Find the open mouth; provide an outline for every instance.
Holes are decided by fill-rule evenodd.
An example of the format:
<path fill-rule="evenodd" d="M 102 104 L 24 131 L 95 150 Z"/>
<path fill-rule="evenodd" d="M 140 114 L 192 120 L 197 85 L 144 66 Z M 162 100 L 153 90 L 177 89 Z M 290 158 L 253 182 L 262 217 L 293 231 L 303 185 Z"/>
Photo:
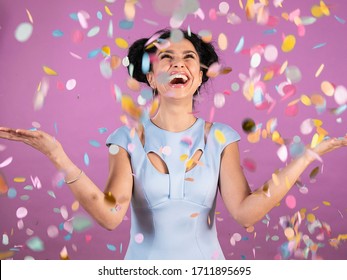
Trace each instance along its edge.
<path fill-rule="evenodd" d="M 172 74 L 169 78 L 169 82 L 170 86 L 177 87 L 181 87 L 185 86 L 187 82 L 189 79 L 185 74 L 179 73 L 175 73 L 177 74 Z"/>

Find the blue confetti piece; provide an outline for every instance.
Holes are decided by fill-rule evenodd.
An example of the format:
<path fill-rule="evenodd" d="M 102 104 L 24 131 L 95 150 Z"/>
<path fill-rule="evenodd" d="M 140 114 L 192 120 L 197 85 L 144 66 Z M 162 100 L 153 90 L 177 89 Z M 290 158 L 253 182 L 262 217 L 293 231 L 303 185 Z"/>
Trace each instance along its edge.
<path fill-rule="evenodd" d="M 96 49 L 91 51 L 88 53 L 88 58 L 92 58 L 96 57 L 100 52 L 101 54 L 101 50 L 100 49 Z"/>
<path fill-rule="evenodd" d="M 100 21 L 101 20 L 103 19 L 103 15 L 102 12 L 98 11 L 97 13 L 97 17 Z"/>
<path fill-rule="evenodd" d="M 24 195 L 20 196 L 20 199 L 23 201 L 28 201 L 30 198 L 31 197 L 27 195 Z"/>
<path fill-rule="evenodd" d="M 108 244 L 106 245 L 109 250 L 112 251 L 116 251 L 116 247 L 115 246 L 111 244 Z"/>
<path fill-rule="evenodd" d="M 101 146 L 99 142 L 95 140 L 90 140 L 89 143 L 91 145 L 94 147 L 100 148 L 99 147 Z"/>
<path fill-rule="evenodd" d="M 316 45 L 312 48 L 315 49 L 320 48 L 325 46 L 327 43 L 321 43 Z"/>
<path fill-rule="evenodd" d="M 56 133 L 57 135 L 58 133 L 58 126 L 56 121 L 54 124 L 54 129 Z"/>
<path fill-rule="evenodd" d="M 148 89 L 146 88 L 140 91 L 142 92 L 140 93 L 143 98 L 147 101 L 151 100 L 153 97 L 153 93 L 151 89 Z"/>
<path fill-rule="evenodd" d="M 53 36 L 56 37 L 61 37 L 65 34 L 60 30 L 54 30 L 52 33 Z"/>
<path fill-rule="evenodd" d="M 119 23 L 119 27 L 123 29 L 127 29 L 126 30 L 134 28 L 133 27 L 134 23 L 133 21 L 121 20 Z"/>
<path fill-rule="evenodd" d="M 64 240 L 68 241 L 71 240 L 72 236 L 71 234 L 66 234 L 68 235 L 64 236 Z"/>
<path fill-rule="evenodd" d="M 268 29 L 270 30 L 266 30 L 262 33 L 266 35 L 276 34 L 277 32 L 277 30 L 275 29 Z"/>
<path fill-rule="evenodd" d="M 68 16 L 70 16 L 70 18 L 76 21 L 78 21 L 78 17 L 77 13 L 72 13 Z"/>
<path fill-rule="evenodd" d="M 149 55 L 146 51 L 143 55 L 142 60 L 142 66 L 141 66 L 143 74 L 145 74 L 149 72 L 150 68 L 150 60 Z"/>
<path fill-rule="evenodd" d="M 90 166 L 89 165 L 90 162 L 88 154 L 86 152 L 84 155 L 84 162 L 86 166 Z"/>
<path fill-rule="evenodd" d="M 346 23 L 346 20 L 343 19 L 335 15 L 335 18 L 339 23 L 344 24 Z"/>
<path fill-rule="evenodd" d="M 120 253 L 122 253 L 123 247 L 121 242 L 120 247 Z"/>
<path fill-rule="evenodd" d="M 243 49 L 244 43 L 244 37 L 242 36 L 239 41 L 234 51 L 234 53 L 238 53 Z"/>
<path fill-rule="evenodd" d="M 99 128 L 98 130 L 100 134 L 103 134 L 107 132 L 108 131 L 107 128 Z"/>
<path fill-rule="evenodd" d="M 16 189 L 12 188 L 9 188 L 7 194 L 8 198 L 12 199 L 16 197 L 17 196 L 17 192 Z"/>

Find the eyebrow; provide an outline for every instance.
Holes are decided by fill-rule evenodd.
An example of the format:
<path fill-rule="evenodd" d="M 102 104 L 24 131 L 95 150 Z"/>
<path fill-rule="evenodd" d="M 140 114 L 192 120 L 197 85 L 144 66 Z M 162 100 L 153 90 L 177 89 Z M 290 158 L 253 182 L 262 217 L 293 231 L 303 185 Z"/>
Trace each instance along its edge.
<path fill-rule="evenodd" d="M 162 53 L 167 53 L 174 54 L 175 52 L 171 50 L 163 50 L 165 51 L 160 51 L 159 55 L 164 54 Z M 197 56 L 199 55 L 194 51 L 190 50 L 186 50 L 182 52 L 184 53 L 182 54 L 187 54 L 192 53 L 196 55 Z"/>

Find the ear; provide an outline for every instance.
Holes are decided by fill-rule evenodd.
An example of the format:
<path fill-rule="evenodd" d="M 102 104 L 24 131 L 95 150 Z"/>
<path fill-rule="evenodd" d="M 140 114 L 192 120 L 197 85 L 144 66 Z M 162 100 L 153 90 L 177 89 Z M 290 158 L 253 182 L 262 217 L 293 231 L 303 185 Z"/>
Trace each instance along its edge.
<path fill-rule="evenodd" d="M 152 89 L 156 89 L 156 83 L 154 77 L 154 73 L 151 71 L 147 73 L 146 76 L 147 80 L 150 85 Z"/>

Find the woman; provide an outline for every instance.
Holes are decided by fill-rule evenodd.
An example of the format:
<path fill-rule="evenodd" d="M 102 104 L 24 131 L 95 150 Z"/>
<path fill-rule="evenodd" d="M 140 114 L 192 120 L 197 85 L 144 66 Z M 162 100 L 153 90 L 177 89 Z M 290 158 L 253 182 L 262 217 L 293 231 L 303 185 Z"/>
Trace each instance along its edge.
<path fill-rule="evenodd" d="M 163 30 L 151 37 L 138 40 L 130 47 L 128 55 L 130 63 L 129 72 L 136 81 L 147 83 L 160 100 L 160 105 L 156 114 L 134 127 L 122 126 L 107 138 L 107 145 L 112 147 L 112 151 L 109 155 L 109 176 L 103 193 L 82 170 L 72 162 L 58 141 L 43 131 L 31 131 L 0 127 L 0 138 L 23 142 L 40 151 L 48 157 L 58 170 L 63 171 L 65 175 L 65 181 L 78 201 L 100 225 L 110 230 L 116 228 L 122 221 L 131 202 L 131 237 L 125 259 L 224 259 L 217 237 L 214 213 L 218 187 L 226 207 L 235 220 L 245 227 L 249 227 L 258 221 L 280 201 L 311 162 L 321 155 L 347 145 L 347 137 L 325 140 L 312 149 L 308 149 L 279 172 L 275 183 L 272 179 L 252 193 L 241 168 L 238 146 L 239 134 L 228 126 L 220 123 L 208 123 L 192 114 L 194 99 L 199 93 L 199 89 L 208 79 L 208 67 L 219 60 L 213 47 L 191 32 L 173 33 L 169 30 Z M 145 52 L 151 63 L 146 66 Z"/>

